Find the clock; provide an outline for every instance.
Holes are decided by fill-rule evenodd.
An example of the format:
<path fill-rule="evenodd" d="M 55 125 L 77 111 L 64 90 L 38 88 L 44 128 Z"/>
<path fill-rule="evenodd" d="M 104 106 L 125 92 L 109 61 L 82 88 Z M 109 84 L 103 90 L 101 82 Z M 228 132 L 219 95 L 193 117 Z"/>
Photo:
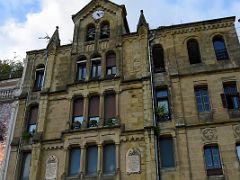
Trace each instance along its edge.
<path fill-rule="evenodd" d="M 95 10 L 97 11 L 93 12 L 92 16 L 94 20 L 97 20 L 103 17 L 104 15 L 104 11 L 102 10 Z"/>

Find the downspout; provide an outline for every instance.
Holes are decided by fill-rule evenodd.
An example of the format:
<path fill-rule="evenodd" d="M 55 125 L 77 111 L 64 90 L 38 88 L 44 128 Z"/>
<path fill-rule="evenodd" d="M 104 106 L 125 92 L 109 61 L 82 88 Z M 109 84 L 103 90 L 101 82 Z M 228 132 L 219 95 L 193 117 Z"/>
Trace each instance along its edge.
<path fill-rule="evenodd" d="M 149 69 L 150 75 L 151 91 L 152 103 L 153 119 L 153 126 L 156 127 L 157 125 L 155 115 L 155 109 L 154 92 L 154 86 L 153 79 L 152 66 L 151 59 L 152 55 L 150 47 L 151 46 L 151 42 L 152 42 L 154 38 L 154 34 L 150 34 L 150 36 L 148 38 L 148 51 Z M 155 139 L 154 141 L 155 153 L 156 169 L 157 175 L 156 173 L 157 179 L 158 180 L 162 179 L 161 178 L 160 174 L 159 159 L 157 151 L 158 153 L 158 139 L 154 134 Z"/>

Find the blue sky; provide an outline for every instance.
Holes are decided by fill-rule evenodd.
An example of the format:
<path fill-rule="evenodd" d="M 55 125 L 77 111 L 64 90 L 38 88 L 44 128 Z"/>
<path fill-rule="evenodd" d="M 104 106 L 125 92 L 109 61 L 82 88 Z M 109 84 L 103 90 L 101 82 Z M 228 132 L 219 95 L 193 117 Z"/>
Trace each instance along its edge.
<path fill-rule="evenodd" d="M 62 44 L 66 44 L 71 42 L 73 33 L 73 24 L 71 16 L 76 13 L 87 4 L 91 0 L 0 0 L 0 41 L 3 46 L 0 46 L 0 59 L 7 58 L 12 59 L 15 54 L 21 59 L 25 57 L 25 52 L 31 50 L 45 48 L 47 42 L 43 40 L 39 40 L 39 37 L 44 37 L 46 34 L 51 35 L 55 29 L 55 25 L 60 27 L 60 36 Z M 240 17 L 240 0 L 114 0 L 112 1 L 118 4 L 125 4 L 129 15 L 127 16 L 131 31 L 135 32 L 139 16 L 140 10 L 143 9 L 147 20 L 151 28 L 157 28 L 158 26 L 169 25 L 191 22 L 223 17 L 230 16 L 235 16 L 238 20 Z M 238 32 L 240 32 L 240 23 L 235 22 Z"/>

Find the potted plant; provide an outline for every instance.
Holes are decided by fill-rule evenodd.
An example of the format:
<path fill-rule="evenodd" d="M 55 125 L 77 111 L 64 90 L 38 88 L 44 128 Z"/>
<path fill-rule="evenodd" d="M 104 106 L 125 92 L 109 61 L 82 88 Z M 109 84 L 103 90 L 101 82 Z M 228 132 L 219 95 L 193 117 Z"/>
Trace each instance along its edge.
<path fill-rule="evenodd" d="M 80 129 L 81 127 L 81 123 L 79 121 L 75 121 L 74 123 L 73 121 L 72 128 L 75 129 Z"/>
<path fill-rule="evenodd" d="M 32 136 L 32 134 L 30 132 L 26 131 L 24 131 L 22 135 L 22 139 L 23 141 L 28 142 L 29 140 Z"/>
<path fill-rule="evenodd" d="M 113 127 L 111 126 L 116 125 L 116 118 L 114 117 L 110 118 L 108 118 L 107 123 L 106 125 L 110 127 Z"/>
<path fill-rule="evenodd" d="M 164 110 L 165 110 L 165 107 L 163 106 L 158 106 L 157 108 L 156 106 L 155 112 L 158 120 L 162 120 L 166 118 L 166 114 Z"/>
<path fill-rule="evenodd" d="M 89 127 L 97 127 L 98 125 L 98 121 L 96 120 L 90 120 L 89 125 Z"/>

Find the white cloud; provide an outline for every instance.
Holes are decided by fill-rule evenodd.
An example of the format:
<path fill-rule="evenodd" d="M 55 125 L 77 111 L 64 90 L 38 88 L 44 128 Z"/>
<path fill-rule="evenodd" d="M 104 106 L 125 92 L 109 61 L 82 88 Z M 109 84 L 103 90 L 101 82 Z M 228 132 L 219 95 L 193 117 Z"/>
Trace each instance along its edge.
<path fill-rule="evenodd" d="M 37 39 L 40 37 L 46 36 L 46 32 L 50 37 L 54 31 L 56 26 L 60 26 L 60 36 L 62 44 L 68 43 L 72 40 L 73 30 L 73 24 L 71 16 L 83 8 L 90 0 L 67 0 L 41 0 L 41 8 L 39 12 L 27 14 L 26 22 L 20 23 L 13 19 L 8 19 L 4 25 L 0 27 L 0 40 L 1 44 L 0 53 L 0 58 L 12 58 L 15 52 L 21 58 L 25 57 L 25 52 L 31 50 L 45 48 L 46 46 L 46 41 Z M 132 31 L 135 31 L 141 9 L 144 10 L 146 18 L 149 23 L 151 28 L 156 28 L 162 25 L 169 25 L 196 21 L 208 19 L 217 18 L 234 15 L 240 15 L 240 2 L 237 0 L 226 1 L 228 0 L 203 0 L 199 1 L 189 0 L 140 0 L 112 0 L 118 4 L 125 4 L 128 12 L 128 18 L 130 27 Z M 14 1 L 17 5 L 20 2 L 31 3 L 35 0 L 26 0 L 22 1 L 18 0 L 9 0 L 13 3 Z M 229 2 L 229 6 L 226 6 L 225 2 Z M 236 24 L 239 28 L 240 23 Z"/>

